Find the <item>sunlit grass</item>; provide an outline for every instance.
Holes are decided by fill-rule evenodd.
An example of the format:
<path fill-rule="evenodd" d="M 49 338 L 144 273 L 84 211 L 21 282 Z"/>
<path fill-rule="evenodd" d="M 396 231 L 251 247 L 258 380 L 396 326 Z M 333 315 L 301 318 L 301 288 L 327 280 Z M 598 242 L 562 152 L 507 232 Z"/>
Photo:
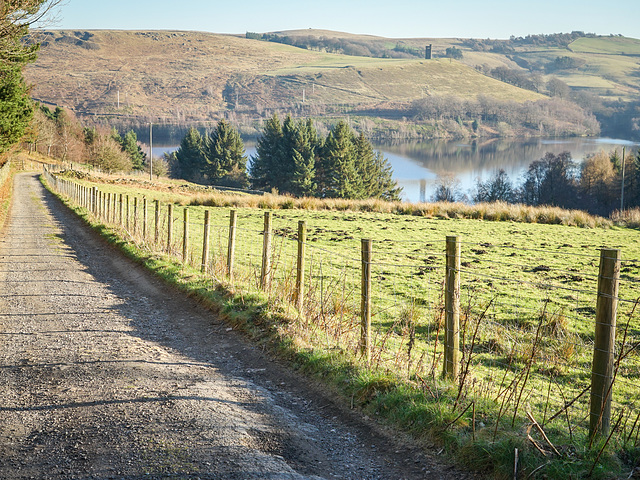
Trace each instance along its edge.
<path fill-rule="evenodd" d="M 202 196 L 174 196 L 174 243 L 167 249 L 166 205 L 162 206 L 159 243 L 143 242 L 139 231 L 108 227 L 133 242 L 128 252 L 189 292 L 207 297 L 224 314 L 263 341 L 272 335 L 299 366 L 336 383 L 353 404 L 412 432 L 418 438 L 435 437 L 452 451 L 472 453 L 485 449 L 490 453 L 481 465 L 499 475 L 507 469 L 508 449 L 519 448 L 527 454 L 524 468 L 531 472 L 541 461 L 522 435 L 528 409 L 555 442 L 569 449 L 584 449 L 585 431 L 583 415 L 589 395 L 579 398 L 570 413 L 548 421 L 565 403 L 576 398 L 589 382 L 599 248 L 604 246 L 623 249 L 623 272 L 620 297 L 629 301 L 638 297 L 640 232 L 579 212 L 503 205 L 409 204 L 361 201 L 298 199 L 273 195 L 237 197 L 226 193 Z M 451 234 L 462 239 L 462 332 L 464 381 L 460 386 L 441 380 L 443 329 L 442 283 L 444 271 L 444 239 Z M 360 238 L 374 239 L 373 350 L 369 369 L 359 357 Z M 622 364 L 614 398 L 616 413 L 627 407 L 624 425 L 627 433 L 634 420 L 640 357 L 634 353 Z M 305 309 L 300 316 L 293 305 L 297 221 L 306 220 L 308 232 Z M 274 281 L 269 292 L 259 290 L 263 219 L 265 209 L 273 212 Z M 237 210 L 238 222 L 235 278 L 226 277 L 226 251 L 230 208 Z M 588 451 L 573 458 L 551 478 L 579 478 L 593 459 Z M 207 209 L 211 216 L 211 257 L 204 276 L 200 276 L 204 213 Z M 621 306 L 620 325 L 630 324 L 627 345 L 640 338 L 640 326 L 628 303 Z M 183 263 L 181 241 L 183 209 L 189 209 L 191 250 Z M 603 462 L 621 448 L 634 459 L 639 454 L 621 432 Z M 167 192 L 129 189 L 129 196 L 146 194 L 150 200 Z M 99 185 L 102 190 L 122 193 L 128 189 L 119 185 Z M 168 249 L 179 259 L 164 257 Z M 553 461 L 545 475 L 557 468 Z"/>

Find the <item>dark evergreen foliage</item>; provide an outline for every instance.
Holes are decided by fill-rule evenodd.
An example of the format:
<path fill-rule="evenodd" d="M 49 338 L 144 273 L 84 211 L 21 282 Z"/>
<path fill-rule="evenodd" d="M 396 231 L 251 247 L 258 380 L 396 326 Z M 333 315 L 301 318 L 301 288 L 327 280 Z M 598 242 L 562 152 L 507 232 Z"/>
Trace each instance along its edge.
<path fill-rule="evenodd" d="M 0 156 L 4 153 L 23 136 L 33 114 L 31 101 L 28 94 L 29 90 L 23 79 L 21 72 L 21 66 L 17 65 L 8 64 L 0 63 Z"/>
<path fill-rule="evenodd" d="M 244 144 L 236 128 L 226 121 L 220 120 L 213 131 L 203 136 L 198 130 L 192 127 L 183 138 L 177 151 L 168 157 L 168 162 L 173 176 L 198 183 L 208 183 L 216 185 L 244 188 L 248 185 L 246 169 L 247 160 Z"/>
<path fill-rule="evenodd" d="M 276 187 L 277 167 L 281 155 L 282 133 L 282 125 L 276 113 L 275 114 L 266 122 L 261 135 L 258 139 L 256 149 L 256 156 L 252 158 L 250 170 L 250 175 L 253 188 L 263 190 Z"/>
<path fill-rule="evenodd" d="M 335 125 L 322 143 L 319 138 L 316 130 L 311 120 L 295 122 L 289 115 L 282 124 L 275 114 L 266 124 L 258 140 L 256 156 L 252 159 L 251 172 L 251 180 L 254 188 L 266 190 L 275 189 L 282 193 L 287 193 L 299 196 L 311 196 L 358 199 L 371 197 L 398 201 L 401 190 L 392 178 L 392 170 L 388 161 L 378 152 L 374 152 L 373 148 L 363 135 L 356 137 L 349 126 L 342 121 Z"/>
<path fill-rule="evenodd" d="M 355 149 L 353 134 L 349 126 L 343 121 L 339 121 L 328 134 L 323 146 L 320 161 L 324 175 L 319 181 L 319 196 L 335 198 L 362 198 L 360 179 L 357 172 Z"/>
<path fill-rule="evenodd" d="M 146 156 L 143 152 L 142 149 L 138 143 L 136 134 L 133 130 L 129 130 L 125 135 L 121 143 L 123 151 L 127 153 L 132 163 L 132 168 L 135 170 L 143 170 Z"/>
<path fill-rule="evenodd" d="M 186 180 L 197 182 L 202 181 L 202 171 L 204 167 L 203 139 L 198 130 L 194 128 L 190 128 L 185 136 L 182 140 L 178 149 L 175 153 L 176 166 L 174 172 L 177 176 Z"/>
<path fill-rule="evenodd" d="M 208 134 L 204 140 L 203 150 L 205 162 L 202 172 L 211 183 L 221 185 L 237 187 L 244 187 L 248 185 L 246 177 L 246 164 L 247 160 L 244 145 L 238 131 L 225 120 L 221 120 L 213 131 Z"/>

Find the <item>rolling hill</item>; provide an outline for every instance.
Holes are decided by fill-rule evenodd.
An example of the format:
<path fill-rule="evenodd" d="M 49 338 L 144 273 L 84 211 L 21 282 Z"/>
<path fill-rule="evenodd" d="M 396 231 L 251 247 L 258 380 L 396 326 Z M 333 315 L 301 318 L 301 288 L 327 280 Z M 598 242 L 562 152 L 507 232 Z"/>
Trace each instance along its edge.
<path fill-rule="evenodd" d="M 318 30 L 294 30 L 289 31 L 274 32 L 275 35 L 299 41 L 330 38 L 348 45 L 365 47 L 368 51 L 399 55 L 405 50 L 424 51 L 425 45 L 433 45 L 434 56 L 442 56 L 449 47 L 459 48 L 463 54 L 462 63 L 483 71 L 499 67 L 504 67 L 538 74 L 543 83 L 556 76 L 575 89 L 585 90 L 601 97 L 628 100 L 640 100 L 640 39 L 617 36 L 598 36 L 573 32 L 576 34 L 537 35 L 506 40 L 482 40 L 451 38 L 412 38 L 396 39 Z M 577 60 L 572 68 L 557 69 L 552 67 L 557 57 L 566 57 Z"/>
<path fill-rule="evenodd" d="M 227 109 L 259 114 L 271 109 L 291 109 L 304 103 L 311 113 L 357 106 L 408 102 L 428 96 L 453 95 L 462 98 L 473 98 L 483 93 L 502 100 L 526 101 L 544 98 L 539 94 L 506 84 L 482 74 L 469 65 L 447 59 L 389 59 L 342 55 L 302 49 L 282 44 L 247 39 L 243 37 L 198 32 L 158 31 L 48 31 L 41 36 L 42 48 L 38 61 L 26 69 L 25 76 L 34 86 L 33 97 L 43 102 L 70 107 L 78 113 L 169 118 L 177 121 L 214 119 Z"/>

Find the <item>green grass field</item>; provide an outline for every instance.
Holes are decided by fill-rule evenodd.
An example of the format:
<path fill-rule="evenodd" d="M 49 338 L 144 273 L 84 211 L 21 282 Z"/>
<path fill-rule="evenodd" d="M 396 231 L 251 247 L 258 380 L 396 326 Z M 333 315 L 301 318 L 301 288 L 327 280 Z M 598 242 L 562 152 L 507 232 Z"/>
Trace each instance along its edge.
<path fill-rule="evenodd" d="M 581 38 L 571 43 L 569 47 L 572 51 L 577 52 L 605 54 L 620 55 L 640 55 L 640 39 L 621 37 L 599 37 L 597 38 Z"/>
<path fill-rule="evenodd" d="M 253 321 L 276 331 L 312 364 L 343 358 L 358 366 L 361 265 L 360 240 L 373 238 L 372 372 L 349 382 L 364 383 L 352 393 L 361 407 L 373 410 L 421 436 L 427 432 L 459 445 L 484 445 L 492 450 L 505 438 L 519 438 L 531 449 L 522 433 L 529 413 L 543 426 L 551 442 L 580 459 L 592 459 L 586 448 L 588 395 L 579 396 L 590 383 L 600 248 L 620 248 L 622 255 L 617 353 L 626 352 L 640 341 L 640 319 L 631 313 L 640 294 L 640 231 L 618 227 L 581 228 L 577 227 L 349 211 L 316 211 L 289 209 L 273 211 L 273 282 L 265 298 L 259 289 L 264 209 L 238 207 L 234 280 L 226 278 L 229 209 L 187 205 L 192 200 L 177 195 L 116 185 L 98 185 L 103 192 L 131 195 L 129 211 L 133 217 L 133 198 L 175 202 L 171 247 L 167 249 L 167 205 L 161 207 L 158 244 L 153 242 L 153 208 L 148 209 L 148 243 L 142 242 L 142 210 L 123 235 L 137 242 L 147 258 L 158 262 L 168 250 L 182 261 L 183 211 L 188 207 L 190 247 L 185 267 L 180 267 L 182 285 L 225 285 L 238 296 L 230 308 L 245 312 L 254 301 L 276 321 L 269 327 L 251 313 Z M 441 381 L 444 332 L 443 297 L 445 238 L 454 235 L 461 240 L 461 333 L 463 381 L 459 385 Z M 637 434 L 632 427 L 640 410 L 637 389 L 640 372 L 640 354 L 636 348 L 620 364 L 613 395 L 613 419 L 621 418 L 607 457 L 623 454 L 638 458 Z M 305 307 L 301 321 L 293 305 L 298 221 L 305 220 L 308 233 L 306 262 Z M 205 209 L 211 213 L 211 256 L 205 281 L 196 280 L 201 264 Z M 579 478 L 587 467 L 579 461 L 575 477 L 564 469 L 547 478 Z M 398 382 L 413 389 L 400 395 L 388 385 Z M 464 407 L 474 404 L 474 419 L 470 409 L 453 422 Z M 403 416 L 392 406 L 401 396 Z M 537 457 L 528 450 L 531 472 Z M 570 455 L 556 460 L 571 464 Z M 413 417 L 423 410 L 422 421 Z M 437 407 L 428 407 L 423 396 Z M 576 399 L 565 412 L 563 406 Z"/>

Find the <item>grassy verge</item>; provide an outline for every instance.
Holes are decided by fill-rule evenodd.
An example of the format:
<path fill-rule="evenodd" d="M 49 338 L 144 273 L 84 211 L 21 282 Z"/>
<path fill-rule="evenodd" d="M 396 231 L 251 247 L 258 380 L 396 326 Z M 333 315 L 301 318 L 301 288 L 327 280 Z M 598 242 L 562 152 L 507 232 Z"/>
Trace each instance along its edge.
<path fill-rule="evenodd" d="M 7 162 L 0 170 L 0 231 L 2 230 L 7 218 L 9 210 L 12 191 L 12 186 L 13 170 L 10 162 Z"/>
<path fill-rule="evenodd" d="M 625 282 L 620 286 L 625 298 L 635 298 L 640 270 L 640 244 L 637 231 L 616 227 L 578 228 L 570 226 L 454 219 L 449 215 L 403 215 L 348 208 L 305 210 L 285 206 L 273 214 L 280 275 L 273 290 L 265 293 L 255 286 L 255 266 L 263 211 L 251 206 L 276 209 L 273 198 L 235 199 L 224 195 L 224 202 L 237 202 L 239 223 L 238 274 L 230 281 L 218 260 L 204 276 L 193 266 L 202 264 L 196 248 L 185 265 L 166 255 L 160 245 L 143 246 L 135 230 L 103 225 L 81 208 L 71 207 L 129 255 L 186 293 L 203 301 L 253 338 L 292 362 L 297 368 L 326 382 L 342 395 L 345 402 L 386 423 L 410 432 L 416 439 L 439 443 L 466 466 L 504 478 L 513 477 L 514 450 L 519 449 L 521 478 L 583 478 L 593 469 L 592 478 L 612 478 L 629 472 L 640 457 L 634 420 L 639 357 L 633 354 L 620 371 L 625 380 L 619 390 L 624 426 L 597 456 L 604 442 L 589 448 L 585 430 L 569 414 L 550 419 L 560 405 L 574 399 L 588 379 L 595 270 L 597 266 L 597 249 L 602 245 L 620 247 L 628 260 L 624 265 Z M 464 272 L 467 284 L 463 320 L 465 379 L 459 384 L 441 381 L 442 308 L 439 285 L 444 236 L 463 235 Z M 375 280 L 377 284 L 373 362 L 368 368 L 357 355 L 358 277 L 358 240 L 354 236 L 376 238 Z M 309 247 L 313 252 L 306 311 L 301 317 L 291 303 L 291 242 L 297 220 L 309 222 Z M 226 208 L 211 209 L 215 248 L 224 251 Z M 190 206 L 193 245 L 198 246 L 205 208 Z M 545 428 L 549 443 L 528 428 L 525 412 L 530 410 Z M 128 187 L 112 184 L 101 188 L 115 193 L 142 194 Z M 636 318 L 628 317 L 632 344 L 640 334 Z M 187 204 L 207 203 L 174 196 L 172 200 Z M 513 408 L 505 399 L 515 396 L 524 400 Z M 145 190 L 148 199 L 167 193 Z M 570 218 L 566 212 L 556 211 L 557 218 Z M 133 224 L 141 225 L 140 211 Z"/>

